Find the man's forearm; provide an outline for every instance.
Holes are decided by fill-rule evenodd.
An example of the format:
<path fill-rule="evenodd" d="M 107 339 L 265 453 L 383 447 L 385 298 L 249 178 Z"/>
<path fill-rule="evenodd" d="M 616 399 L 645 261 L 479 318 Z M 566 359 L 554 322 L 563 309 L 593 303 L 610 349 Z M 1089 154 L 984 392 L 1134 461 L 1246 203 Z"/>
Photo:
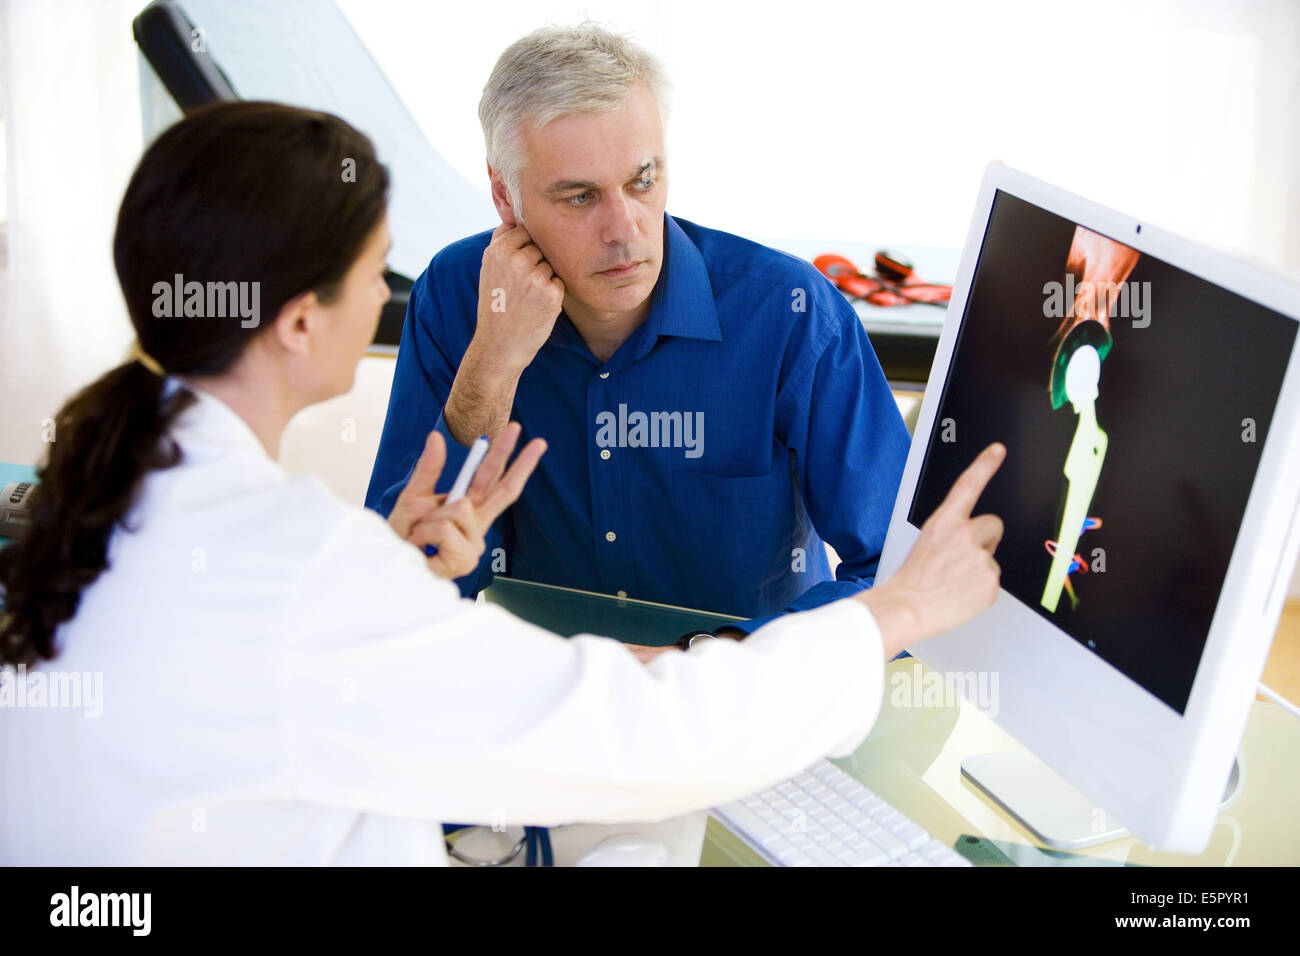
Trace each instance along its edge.
<path fill-rule="evenodd" d="M 453 438 L 462 445 L 469 446 L 480 434 L 492 439 L 508 424 L 520 373 L 498 367 L 479 355 L 472 341 L 459 367 L 444 409 L 444 420 Z"/>

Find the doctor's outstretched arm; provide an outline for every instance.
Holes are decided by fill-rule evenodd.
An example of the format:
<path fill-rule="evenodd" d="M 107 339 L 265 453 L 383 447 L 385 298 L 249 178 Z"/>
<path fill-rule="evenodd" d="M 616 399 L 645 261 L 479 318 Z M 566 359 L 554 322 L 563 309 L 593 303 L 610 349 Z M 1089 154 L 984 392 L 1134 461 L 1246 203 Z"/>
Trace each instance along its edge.
<path fill-rule="evenodd" d="M 904 646 L 961 623 L 993 602 L 999 574 L 992 555 L 1002 530 L 997 518 L 969 514 L 1004 453 L 995 445 L 976 460 L 925 526 L 910 556 L 894 577 L 864 594 L 773 621 L 743 643 L 715 641 L 687 654 L 664 655 L 647 668 L 615 640 L 587 635 L 566 640 L 513 617 L 502 609 L 461 599 L 454 586 L 429 574 L 419 554 L 399 541 L 373 513 L 359 513 L 338 527 L 304 582 L 305 606 L 284 651 L 283 692 L 295 798 L 401 817 L 457 822 L 555 825 L 575 821 L 602 823 L 659 820 L 723 803 L 791 776 L 822 756 L 850 753 L 868 733 L 882 703 L 884 662 Z"/>

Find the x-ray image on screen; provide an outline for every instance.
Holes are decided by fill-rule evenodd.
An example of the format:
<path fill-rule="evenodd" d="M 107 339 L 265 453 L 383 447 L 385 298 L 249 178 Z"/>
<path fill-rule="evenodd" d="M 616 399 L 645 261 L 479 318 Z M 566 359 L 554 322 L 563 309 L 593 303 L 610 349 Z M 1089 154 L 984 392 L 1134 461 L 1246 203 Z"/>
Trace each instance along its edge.
<path fill-rule="evenodd" d="M 1009 454 L 975 509 L 1001 516 L 1005 531 L 997 553 L 1004 589 L 1179 712 L 1184 711 L 1255 476 L 1295 335 L 1295 324 L 1277 312 L 1001 191 L 994 201 L 908 519 L 919 528 L 976 453 L 993 441 L 1004 442 Z"/>

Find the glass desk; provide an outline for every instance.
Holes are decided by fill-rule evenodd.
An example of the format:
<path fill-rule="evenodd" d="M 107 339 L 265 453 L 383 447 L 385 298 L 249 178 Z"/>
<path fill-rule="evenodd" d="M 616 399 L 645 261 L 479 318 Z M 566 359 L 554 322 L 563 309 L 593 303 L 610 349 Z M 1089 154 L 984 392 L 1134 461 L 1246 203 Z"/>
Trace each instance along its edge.
<path fill-rule="evenodd" d="M 1023 747 L 977 707 L 961 699 L 953 706 L 909 706 L 910 691 L 893 700 L 895 687 L 918 687 L 929 669 L 913 657 L 888 664 L 883 709 L 870 735 L 851 757 L 833 761 L 951 847 L 972 837 L 994 842 L 997 851 L 986 862 L 1012 866 L 1011 859 L 993 860 L 1008 853 L 1018 865 L 1040 866 L 1078 865 L 1219 866 L 1300 865 L 1300 817 L 1295 808 L 1295 795 L 1300 785 L 1300 721 L 1272 703 L 1256 701 L 1237 756 L 1243 784 L 1234 802 L 1221 812 L 1205 852 L 1198 856 L 1154 852 L 1134 836 L 1092 847 L 1075 856 L 1047 849 L 960 774 L 963 757 L 990 752 L 1024 752 Z M 762 866 L 767 864 L 714 818 L 710 819 L 700 865 Z"/>

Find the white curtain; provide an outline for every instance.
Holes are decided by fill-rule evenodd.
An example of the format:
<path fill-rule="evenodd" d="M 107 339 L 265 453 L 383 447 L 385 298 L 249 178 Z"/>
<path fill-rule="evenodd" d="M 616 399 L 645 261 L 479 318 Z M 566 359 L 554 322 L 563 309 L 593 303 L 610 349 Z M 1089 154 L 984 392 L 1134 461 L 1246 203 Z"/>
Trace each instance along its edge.
<path fill-rule="evenodd" d="M 42 423 L 72 391 L 118 362 L 133 337 L 112 267 L 111 238 L 117 207 L 141 147 L 138 73 L 130 20 L 145 4 L 140 0 L 0 0 L 4 35 L 0 67 L 0 93 L 4 101 L 7 150 L 7 267 L 0 275 L 0 379 L 4 406 L 0 418 L 0 460 L 33 463 L 43 454 Z"/>

